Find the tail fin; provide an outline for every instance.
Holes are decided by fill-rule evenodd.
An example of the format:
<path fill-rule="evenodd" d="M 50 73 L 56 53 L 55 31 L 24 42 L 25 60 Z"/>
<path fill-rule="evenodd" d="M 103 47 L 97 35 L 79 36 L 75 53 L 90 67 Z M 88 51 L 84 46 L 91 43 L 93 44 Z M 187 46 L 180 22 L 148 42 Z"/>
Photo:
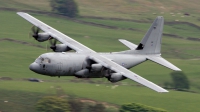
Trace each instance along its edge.
<path fill-rule="evenodd" d="M 140 43 L 137 47 L 136 49 L 137 53 L 141 54 L 145 54 L 147 57 L 147 59 L 159 64 L 166 67 L 176 71 L 181 71 L 181 69 L 180 69 L 160 56 L 162 35 L 164 22 L 164 18 L 160 16 L 158 16 L 154 21 L 153 23 L 146 34 L 143 38 Z"/>
<path fill-rule="evenodd" d="M 161 41 L 163 29 L 164 22 L 164 18 L 162 16 L 158 16 L 154 21 L 153 23 L 146 34 L 143 38 L 140 43 L 137 47 L 136 50 L 139 52 L 137 53 L 144 54 L 160 54 L 161 48 Z"/>

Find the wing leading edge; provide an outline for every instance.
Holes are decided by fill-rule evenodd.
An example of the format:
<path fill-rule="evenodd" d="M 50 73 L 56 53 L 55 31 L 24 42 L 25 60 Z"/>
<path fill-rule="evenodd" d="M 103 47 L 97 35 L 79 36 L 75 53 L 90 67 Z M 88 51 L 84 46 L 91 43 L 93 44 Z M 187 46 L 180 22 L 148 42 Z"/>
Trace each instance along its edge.
<path fill-rule="evenodd" d="M 79 53 L 88 53 L 88 55 L 90 59 L 95 61 L 98 63 L 99 63 L 105 67 L 123 75 L 124 76 L 145 86 L 158 92 L 168 92 L 168 91 L 153 83 L 132 72 L 118 64 L 110 60 L 105 57 L 98 54 L 94 51 L 78 42 L 62 33 L 44 23 L 28 14 L 23 12 L 18 12 L 17 14 L 34 25 L 50 35 L 52 37 L 58 40 L 62 43 L 67 45 L 71 48 L 78 52 Z M 127 45 L 132 47 L 134 46 L 132 45 Z M 126 44 L 128 43 L 126 42 L 125 42 Z"/>
<path fill-rule="evenodd" d="M 46 24 L 37 19 L 30 15 L 26 13 L 22 12 L 17 12 L 17 14 L 34 25 L 50 35 L 52 37 L 56 39 L 62 43 L 67 45 L 71 48 L 78 52 L 93 53 L 94 53 L 96 52 L 91 49 L 85 46 L 71 38 L 64 34 L 60 32 Z"/>

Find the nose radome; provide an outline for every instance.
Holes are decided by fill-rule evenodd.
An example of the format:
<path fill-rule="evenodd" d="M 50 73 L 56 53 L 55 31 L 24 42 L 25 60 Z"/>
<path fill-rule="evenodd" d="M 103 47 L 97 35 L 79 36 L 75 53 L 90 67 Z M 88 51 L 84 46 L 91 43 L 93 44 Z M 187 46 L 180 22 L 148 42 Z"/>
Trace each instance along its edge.
<path fill-rule="evenodd" d="M 30 63 L 29 69 L 37 73 L 39 72 L 40 68 L 39 64 L 38 64 L 34 62 L 31 64 Z"/>

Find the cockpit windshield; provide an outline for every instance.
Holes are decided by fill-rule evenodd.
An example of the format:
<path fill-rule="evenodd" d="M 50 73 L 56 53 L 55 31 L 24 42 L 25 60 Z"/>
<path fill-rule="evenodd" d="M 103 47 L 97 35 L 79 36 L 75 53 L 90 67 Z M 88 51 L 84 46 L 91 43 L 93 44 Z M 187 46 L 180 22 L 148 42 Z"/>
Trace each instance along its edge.
<path fill-rule="evenodd" d="M 42 62 L 43 63 L 50 63 L 51 62 L 50 59 L 46 58 L 44 58 Z"/>
<path fill-rule="evenodd" d="M 37 63 L 51 63 L 51 60 L 48 58 L 44 58 L 40 56 L 34 61 Z"/>

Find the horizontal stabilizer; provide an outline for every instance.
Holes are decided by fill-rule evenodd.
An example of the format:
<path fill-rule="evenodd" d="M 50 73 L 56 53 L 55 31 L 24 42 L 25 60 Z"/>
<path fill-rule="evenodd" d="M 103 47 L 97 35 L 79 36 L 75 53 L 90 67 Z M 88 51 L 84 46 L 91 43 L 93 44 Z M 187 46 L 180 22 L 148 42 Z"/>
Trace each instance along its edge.
<path fill-rule="evenodd" d="M 119 41 L 132 50 L 136 49 L 137 45 L 134 44 L 128 41 L 123 39 L 119 39 Z"/>
<path fill-rule="evenodd" d="M 166 60 L 160 56 L 149 56 L 146 58 L 161 65 L 171 69 L 175 71 L 181 71 L 181 69 L 180 69 L 171 63 Z"/>

